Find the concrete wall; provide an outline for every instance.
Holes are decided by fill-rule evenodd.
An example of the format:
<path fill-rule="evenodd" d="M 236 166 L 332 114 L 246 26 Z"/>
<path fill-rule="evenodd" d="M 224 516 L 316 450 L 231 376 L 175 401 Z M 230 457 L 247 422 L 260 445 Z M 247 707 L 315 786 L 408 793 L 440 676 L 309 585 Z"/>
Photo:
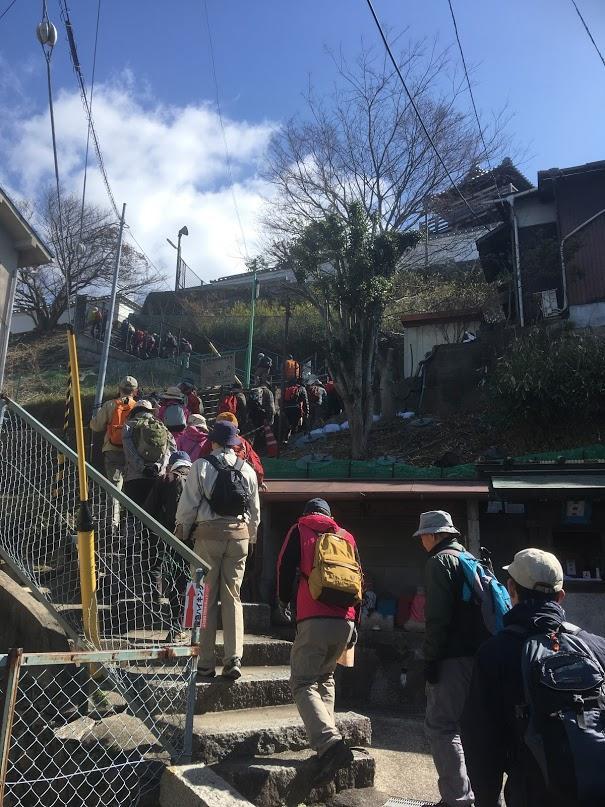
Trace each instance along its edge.
<path fill-rule="evenodd" d="M 27 651 L 50 652 L 64 652 L 70 649 L 65 634 L 46 608 L 31 596 L 27 591 L 4 572 L 0 572 L 0 612 L 2 616 L 0 623 L 0 652 L 4 653 L 13 647 L 19 647 Z"/>
<path fill-rule="evenodd" d="M 463 335 L 466 330 L 477 331 L 480 325 L 478 320 L 469 319 L 468 321 L 461 321 L 442 323 L 428 323 L 416 326 L 405 325 L 405 333 L 403 357 L 403 378 L 410 378 L 417 372 L 419 363 L 438 345 L 458 343 L 462 340 Z"/>

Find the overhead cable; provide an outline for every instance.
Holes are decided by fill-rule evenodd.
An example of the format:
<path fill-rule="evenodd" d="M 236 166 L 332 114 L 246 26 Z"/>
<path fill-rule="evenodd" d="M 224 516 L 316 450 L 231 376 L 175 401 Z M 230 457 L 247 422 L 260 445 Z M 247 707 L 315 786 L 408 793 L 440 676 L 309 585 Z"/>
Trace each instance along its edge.
<path fill-rule="evenodd" d="M 477 125 L 484 151 L 484 154 L 493 182 L 498 197 L 501 203 L 503 200 L 496 178 L 493 171 L 483 130 L 479 116 L 469 75 L 468 69 L 459 34 L 457 22 L 452 4 L 452 0 L 448 0 L 449 9 L 451 14 L 453 25 L 468 89 Z"/>
<path fill-rule="evenodd" d="M 381 24 L 378 18 L 373 5 L 372 0 L 366 0 L 368 6 L 388 55 L 403 86 L 409 101 L 414 111 L 424 133 L 442 168 L 447 176 L 452 187 L 471 214 L 482 226 L 489 230 L 472 207 L 466 198 L 447 167 L 436 145 L 425 124 L 412 94 L 409 89 L 391 49 Z"/>
<path fill-rule="evenodd" d="M 587 34 L 591 41 L 604 67 L 605 67 L 605 58 L 603 54 L 599 48 L 594 38 L 588 25 L 579 9 L 577 4 L 575 0 L 571 0 L 576 12 L 580 19 L 585 29 Z"/>
<path fill-rule="evenodd" d="M 89 126 L 89 130 L 92 137 L 98 164 L 112 208 L 117 219 L 121 218 L 108 178 L 97 134 L 95 128 L 90 105 L 78 57 L 73 26 L 69 15 L 69 11 L 66 0 L 59 0 L 61 15 L 64 22 L 69 44 L 70 56 L 73 68 L 77 78 L 80 90 L 81 97 L 85 110 Z"/>
<path fill-rule="evenodd" d="M 203 4 L 209 43 L 209 47 L 214 84 L 215 90 L 216 104 L 222 135 L 233 203 L 245 253 L 246 259 L 248 258 L 248 252 L 246 239 L 235 191 L 231 157 L 228 144 L 223 118 L 220 101 L 219 87 L 216 68 L 214 49 L 209 16 L 207 0 L 203 0 Z"/>
<path fill-rule="evenodd" d="M 0 20 L 4 19 L 3 18 L 10 10 L 15 4 L 18 0 L 11 0 L 11 1 L 7 7 L 0 14 Z"/>
<path fill-rule="evenodd" d="M 88 164 L 91 129 L 91 123 L 92 117 L 88 122 L 85 154 L 83 182 L 81 206 L 80 217 L 80 229 L 79 236 L 80 244 L 82 241 L 84 216 L 86 193 Z M 96 68 L 97 49 L 98 43 L 99 29 L 101 6 L 101 0 L 98 0 L 96 25 L 91 78 L 90 98 L 89 103 L 91 114 L 92 116 L 92 110 L 94 89 Z"/>

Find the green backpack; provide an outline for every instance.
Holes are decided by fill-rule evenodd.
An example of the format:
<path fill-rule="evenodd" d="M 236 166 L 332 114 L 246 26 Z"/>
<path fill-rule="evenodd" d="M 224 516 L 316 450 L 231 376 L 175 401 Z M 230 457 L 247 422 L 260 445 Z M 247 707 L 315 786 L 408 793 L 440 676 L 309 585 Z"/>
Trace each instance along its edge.
<path fill-rule="evenodd" d="M 132 432 L 133 442 L 139 456 L 143 459 L 145 463 L 153 464 L 161 461 L 167 452 L 168 446 L 168 437 L 169 433 L 164 424 L 152 417 L 143 417 L 136 420 L 132 426 Z"/>

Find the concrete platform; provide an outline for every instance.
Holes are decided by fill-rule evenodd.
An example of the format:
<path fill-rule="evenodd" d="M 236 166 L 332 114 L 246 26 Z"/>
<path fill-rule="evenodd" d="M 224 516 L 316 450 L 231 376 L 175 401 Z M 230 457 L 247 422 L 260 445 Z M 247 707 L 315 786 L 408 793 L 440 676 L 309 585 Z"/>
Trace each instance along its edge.
<path fill-rule="evenodd" d="M 246 709 L 228 713 L 211 713 L 195 716 L 194 723 L 193 750 L 195 759 L 206 763 L 275 754 L 287 751 L 299 751 L 308 747 L 307 739 L 303 724 L 294 704 L 256 709 Z M 337 713 L 337 725 L 344 739 L 352 746 L 366 746 L 371 744 L 371 724 L 370 719 L 352 712 Z"/>
<path fill-rule="evenodd" d="M 236 791 L 221 777 L 210 768 L 202 765 L 186 765 L 184 766 L 173 766 L 166 769 L 162 777 L 160 789 L 159 807 L 225 807 L 249 807 L 251 803 Z"/>
<path fill-rule="evenodd" d="M 218 676 L 213 679 L 199 679 L 197 690 L 196 713 L 218 712 L 276 706 L 293 703 L 289 685 L 290 670 L 288 666 L 252 666 L 244 668 L 242 677 L 236 681 Z"/>
<path fill-rule="evenodd" d="M 243 603 L 244 627 L 245 632 L 251 634 L 266 634 L 270 632 L 271 626 L 271 609 L 268 604 L 260 603 Z M 220 604 L 219 602 L 218 628 L 222 628 Z"/>
<path fill-rule="evenodd" d="M 320 784 L 316 779 L 317 770 L 314 753 L 309 750 L 252 758 L 247 765 L 240 761 L 224 761 L 213 766 L 213 769 L 246 798 L 259 807 L 283 807 L 283 805 L 316 804 L 325 804 L 339 791 L 354 788 L 372 787 L 374 776 L 374 761 L 368 752 L 354 751 L 355 758 L 352 765 L 337 772 L 332 780 Z"/>

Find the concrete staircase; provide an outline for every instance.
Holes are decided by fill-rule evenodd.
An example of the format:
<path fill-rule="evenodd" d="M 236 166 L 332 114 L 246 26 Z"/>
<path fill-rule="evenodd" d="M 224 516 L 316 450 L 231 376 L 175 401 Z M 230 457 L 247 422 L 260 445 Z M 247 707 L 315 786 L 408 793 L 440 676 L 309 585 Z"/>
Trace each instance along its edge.
<path fill-rule="evenodd" d="M 172 807 L 176 804 L 219 806 L 252 803 L 261 807 L 280 807 L 284 805 L 329 804 L 337 792 L 373 787 L 374 760 L 365 749 L 371 742 L 370 719 L 351 712 L 340 712 L 337 717 L 337 724 L 346 741 L 356 749 L 353 765 L 338 772 L 330 781 L 315 782 L 313 753 L 309 750 L 303 725 L 292 699 L 288 682 L 291 642 L 270 636 L 270 608 L 265 605 L 246 605 L 244 610 L 246 634 L 244 642 L 243 675 L 238 681 L 230 681 L 219 676 L 214 679 L 202 679 L 197 685 L 196 715 L 194 719 L 193 766 L 169 769 L 163 779 L 160 802 L 161 807 Z M 222 635 L 217 634 L 217 673 L 222 655 Z"/>

